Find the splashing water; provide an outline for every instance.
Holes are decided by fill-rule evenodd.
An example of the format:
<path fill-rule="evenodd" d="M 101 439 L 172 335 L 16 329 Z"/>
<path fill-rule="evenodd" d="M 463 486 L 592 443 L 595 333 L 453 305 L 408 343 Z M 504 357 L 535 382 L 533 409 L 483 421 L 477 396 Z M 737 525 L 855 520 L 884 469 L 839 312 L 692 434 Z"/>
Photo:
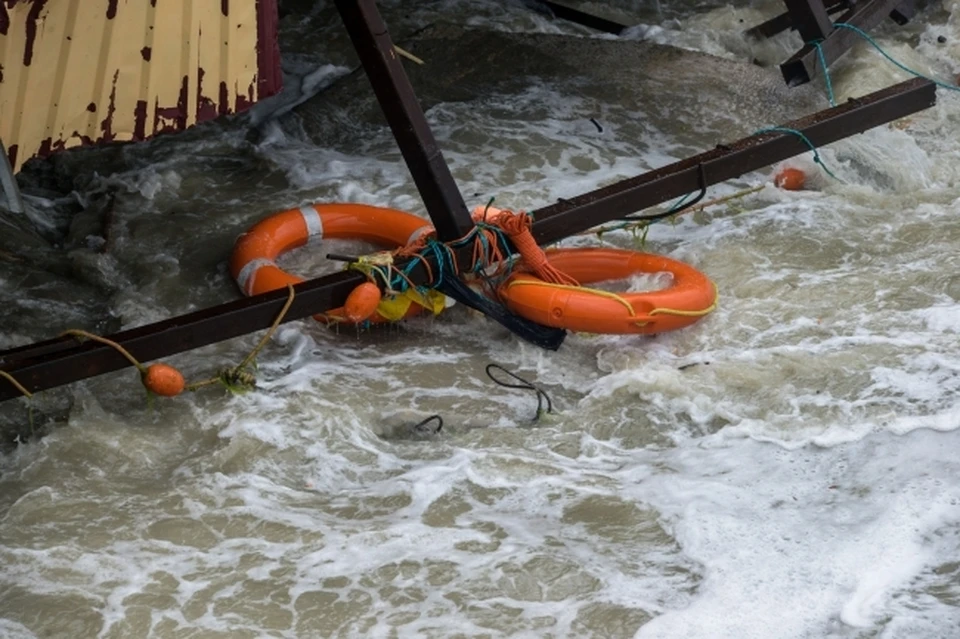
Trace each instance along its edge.
<path fill-rule="evenodd" d="M 651 228 L 644 249 L 692 263 L 719 284 L 719 310 L 689 330 L 653 337 L 571 335 L 557 353 L 540 352 L 462 307 L 371 333 L 301 321 L 283 325 L 259 358 L 259 389 L 236 397 L 208 391 L 147 407 L 132 371 L 106 375 L 37 398 L 38 411 L 65 416 L 48 434 L 0 456 L 0 631 L 3 637 L 425 637 L 862 638 L 953 637 L 960 624 L 960 402 L 960 189 L 956 167 L 958 98 L 940 91 L 936 108 L 820 150 L 838 181 L 817 174 L 807 155 L 787 161 L 812 173 L 813 190 L 786 193 L 773 188 Z M 63 156 L 65 171 L 89 162 L 99 172 L 83 195 L 115 189 L 107 252 L 73 254 L 126 328 L 236 297 L 224 264 L 235 235 L 271 212 L 311 201 L 357 201 L 422 212 L 414 189 L 387 128 L 344 120 L 349 145 L 311 143 L 296 114 L 349 76 L 337 24 L 323 20 L 325 7 L 284 19 L 285 69 L 294 91 L 252 115 L 142 145 Z M 731 122 L 745 133 L 766 125 L 666 91 L 651 104 L 627 104 L 614 85 L 574 78 L 533 82 L 510 96 L 440 102 L 427 115 L 468 203 L 495 201 L 514 209 L 535 208 L 714 146 Z M 742 11 L 715 4 L 657 6 L 635 3 L 621 10 L 658 23 L 644 37 L 739 60 L 753 46 L 764 56 L 799 45 L 796 35 L 748 46 L 738 32 L 783 8 L 775 2 Z M 570 47 L 593 35 L 511 3 L 448 0 L 403 7 L 382 2 L 393 34 L 411 33 L 441 13 L 453 21 L 502 32 L 571 34 Z M 894 54 L 910 53 L 909 65 L 945 76 L 956 69 L 935 38 L 959 41 L 952 14 L 928 8 L 904 29 L 884 28 L 873 35 Z M 903 77 L 866 47 L 857 47 L 833 69 L 838 100 L 890 84 Z M 252 335 L 170 358 L 193 380 L 241 359 L 260 337 Z M 531 425 L 536 402 L 529 392 L 495 386 L 483 372 L 490 361 L 520 373 L 550 392 L 556 412 Z M 30 280 L 17 281 L 0 270 L 3 295 L 36 301 L 52 326 L 17 325 L 21 342 L 53 334 L 58 316 Z M 295 250 L 283 264 L 306 276 L 337 269 L 316 256 L 370 248 L 347 242 Z M 770 181 L 767 170 L 712 189 L 711 197 Z M 436 413 L 444 419 L 441 433 L 413 437 L 409 427 Z M 631 248 L 631 235 L 613 231 L 602 242 Z M 658 288 L 664 282 L 650 277 L 620 286 Z M 584 235 L 563 245 L 596 245 L 597 238 Z"/>

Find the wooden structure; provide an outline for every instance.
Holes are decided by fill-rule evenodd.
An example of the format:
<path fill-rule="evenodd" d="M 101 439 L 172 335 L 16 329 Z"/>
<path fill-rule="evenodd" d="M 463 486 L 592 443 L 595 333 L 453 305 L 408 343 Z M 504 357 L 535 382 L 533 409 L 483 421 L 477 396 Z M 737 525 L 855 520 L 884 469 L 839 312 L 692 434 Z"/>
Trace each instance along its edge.
<path fill-rule="evenodd" d="M 818 147 L 933 106 L 936 98 L 934 83 L 916 78 L 784 125 L 780 128 L 738 140 L 675 163 L 534 211 L 534 236 L 539 244 L 549 244 L 603 223 L 763 167 L 810 150 L 801 137 L 785 130 L 797 131 Z M 464 202 L 432 134 L 373 0 L 335 0 L 338 8 L 441 240 L 452 240 L 462 236 L 473 227 Z M 109 336 L 143 362 L 268 328 L 287 300 L 287 292 L 279 289 Z M 69 338 L 59 338 L 0 352 L 0 368 L 15 377 L 30 393 L 131 366 L 114 348 L 95 342 L 79 343 Z M 354 271 L 343 271 L 296 285 L 296 296 L 283 321 L 296 320 L 338 307 L 365 277 Z M 428 271 L 419 259 L 410 272 L 413 283 L 427 283 Z M 9 383 L 0 379 L 0 402 L 20 395 Z M 505 255 L 513 253 L 513 246 L 502 246 Z M 468 248 L 463 248 L 462 260 L 469 261 Z"/>

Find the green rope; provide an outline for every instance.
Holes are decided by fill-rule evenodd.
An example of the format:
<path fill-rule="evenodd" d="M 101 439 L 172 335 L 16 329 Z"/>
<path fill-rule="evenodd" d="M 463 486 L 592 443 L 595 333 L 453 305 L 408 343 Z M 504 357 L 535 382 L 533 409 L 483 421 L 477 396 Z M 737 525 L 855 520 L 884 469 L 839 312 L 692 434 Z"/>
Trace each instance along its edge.
<path fill-rule="evenodd" d="M 820 65 L 823 71 L 828 96 L 829 104 L 833 107 L 837 107 L 828 66 L 826 62 L 822 47 L 822 40 L 819 39 L 808 43 L 816 48 Z"/>
<path fill-rule="evenodd" d="M 844 28 L 852 31 L 860 36 L 876 49 L 882 56 L 897 67 L 906 72 L 917 77 L 933 82 L 937 86 L 954 91 L 960 91 L 960 87 L 942 82 L 930 77 L 924 75 L 906 66 L 893 58 L 873 40 L 873 38 L 861 29 L 848 23 L 839 22 L 834 24 L 834 28 Z"/>
<path fill-rule="evenodd" d="M 800 138 L 809 148 L 813 152 L 814 158 L 814 162 L 822 167 L 825 172 L 832 178 L 839 181 L 839 179 L 824 163 L 817 149 L 805 134 L 798 130 L 790 128 L 777 126 L 761 129 L 755 132 L 755 135 L 774 132 L 791 134 Z"/>

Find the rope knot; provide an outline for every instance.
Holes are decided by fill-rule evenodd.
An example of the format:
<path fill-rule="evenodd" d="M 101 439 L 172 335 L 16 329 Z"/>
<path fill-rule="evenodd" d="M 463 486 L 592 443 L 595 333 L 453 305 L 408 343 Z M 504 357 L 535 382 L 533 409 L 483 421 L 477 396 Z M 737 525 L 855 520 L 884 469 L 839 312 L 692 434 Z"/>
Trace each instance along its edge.
<path fill-rule="evenodd" d="M 519 253 L 524 267 L 546 282 L 571 286 L 580 286 L 576 280 L 555 268 L 550 264 L 544 251 L 537 243 L 532 233 L 532 217 L 527 213 L 523 212 L 517 213 L 507 210 L 490 207 L 478 206 L 473 210 L 473 218 L 477 223 L 482 222 L 500 229 L 507 235 Z"/>

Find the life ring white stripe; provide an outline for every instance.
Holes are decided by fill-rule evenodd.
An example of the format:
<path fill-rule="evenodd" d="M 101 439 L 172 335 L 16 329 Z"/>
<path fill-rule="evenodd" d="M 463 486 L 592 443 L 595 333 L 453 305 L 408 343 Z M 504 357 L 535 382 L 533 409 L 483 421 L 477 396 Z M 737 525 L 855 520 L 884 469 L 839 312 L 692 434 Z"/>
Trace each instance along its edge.
<path fill-rule="evenodd" d="M 414 242 L 422 236 L 427 233 L 433 231 L 433 226 L 429 225 L 425 225 L 415 230 L 410 236 L 407 240 L 406 244 L 408 245 Z"/>
<path fill-rule="evenodd" d="M 323 221 L 318 211 L 312 206 L 304 206 L 299 209 L 307 228 L 308 236 L 313 237 L 317 239 L 321 239 L 323 235 Z"/>
<path fill-rule="evenodd" d="M 275 262 L 271 260 L 263 258 L 257 258 L 250 261 L 242 267 L 236 278 L 237 283 L 241 290 L 248 296 L 253 295 L 252 289 L 255 279 L 256 272 L 263 266 L 276 266 Z"/>

